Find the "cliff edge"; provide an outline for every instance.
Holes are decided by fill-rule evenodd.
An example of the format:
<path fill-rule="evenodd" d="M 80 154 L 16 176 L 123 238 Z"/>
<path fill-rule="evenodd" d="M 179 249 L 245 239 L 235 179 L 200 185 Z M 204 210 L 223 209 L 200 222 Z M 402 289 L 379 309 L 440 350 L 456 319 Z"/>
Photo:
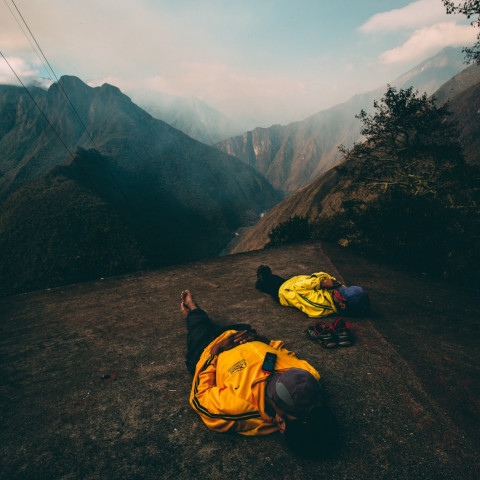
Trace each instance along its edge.
<path fill-rule="evenodd" d="M 480 305 L 478 293 L 372 262 L 328 244 L 308 243 L 227 256 L 152 271 L 13 296 L 0 299 L 1 337 L 1 387 L 0 470 L 2 479 L 222 479 L 226 478 L 357 479 L 462 479 L 479 477 L 480 416 L 479 349 Z M 286 346 L 317 367 L 322 376 L 341 427 L 342 445 L 336 458 L 321 462 L 302 459 L 291 454 L 280 434 L 252 438 L 209 431 L 188 403 L 191 379 L 185 367 L 186 330 L 179 306 L 180 291 L 189 287 L 200 305 L 218 323 L 248 322 L 268 337 L 285 340 Z M 256 267 L 265 263 L 283 277 L 325 270 L 348 284 L 363 285 L 369 292 L 374 310 L 368 318 L 349 321 L 357 341 L 352 347 L 327 350 L 307 339 L 304 330 L 315 322 L 298 311 L 280 306 L 254 288 Z"/>

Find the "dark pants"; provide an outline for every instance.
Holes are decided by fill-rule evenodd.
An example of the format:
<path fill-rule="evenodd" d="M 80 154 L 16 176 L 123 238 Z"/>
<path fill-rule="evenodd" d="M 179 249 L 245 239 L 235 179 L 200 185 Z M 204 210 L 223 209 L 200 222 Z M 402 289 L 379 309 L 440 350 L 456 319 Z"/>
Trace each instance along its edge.
<path fill-rule="evenodd" d="M 257 281 L 255 287 L 259 290 L 270 295 L 277 302 L 279 302 L 279 297 L 278 292 L 280 287 L 286 280 L 279 276 L 271 273 L 269 274 L 259 276 Z"/>
<path fill-rule="evenodd" d="M 214 323 L 202 309 L 198 308 L 189 312 L 186 318 L 187 328 L 187 345 L 186 364 L 187 368 L 192 375 L 195 373 L 195 368 L 203 351 L 212 341 L 223 333 L 228 330 L 235 330 L 239 331 L 244 330 L 253 331 L 250 325 L 246 324 L 224 325 L 219 325 Z"/>

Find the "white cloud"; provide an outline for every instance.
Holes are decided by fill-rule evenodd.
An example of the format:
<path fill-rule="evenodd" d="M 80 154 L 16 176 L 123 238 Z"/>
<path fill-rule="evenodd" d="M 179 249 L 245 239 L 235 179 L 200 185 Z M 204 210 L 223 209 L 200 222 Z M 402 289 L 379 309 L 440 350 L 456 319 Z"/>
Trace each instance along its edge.
<path fill-rule="evenodd" d="M 6 57 L 6 62 L 2 57 L 0 60 L 0 84 L 21 85 L 12 70 L 13 69 L 20 78 L 23 83 L 27 84 L 32 81 L 38 79 L 39 71 L 32 69 L 21 57 Z"/>
<path fill-rule="evenodd" d="M 364 33 L 385 32 L 389 32 L 408 29 L 414 29 L 447 21 L 448 16 L 441 0 L 418 0 L 402 8 L 380 13 L 373 16 L 366 23 L 359 27 L 359 30 Z"/>
<path fill-rule="evenodd" d="M 467 25 L 463 16 L 457 16 L 447 15 L 446 10 L 441 0 L 418 0 L 402 8 L 376 14 L 365 23 L 358 30 L 366 34 L 389 34 L 398 32 L 402 35 L 408 35 L 408 39 L 402 44 L 381 53 L 378 59 L 381 64 L 385 65 L 406 64 L 420 61 L 448 46 L 457 47 L 471 44 L 475 42 L 476 32 L 469 24 Z"/>
<path fill-rule="evenodd" d="M 380 55 L 380 62 L 384 64 L 406 63 L 414 61 L 419 61 L 447 46 L 451 46 L 456 47 L 470 44 L 474 42 L 476 37 L 476 32 L 471 26 L 457 25 L 452 22 L 446 22 L 416 30 L 408 40 L 403 45 L 387 51 Z"/>
<path fill-rule="evenodd" d="M 60 0 L 23 0 L 19 7 L 58 77 L 65 74 L 76 75 L 93 86 L 109 83 L 117 86 L 128 95 L 144 91 L 199 98 L 227 115 L 253 118 L 255 114 L 274 122 L 284 122 L 298 119 L 347 99 L 353 94 L 387 82 L 402 73 L 403 62 L 416 51 L 420 56 L 427 47 L 436 43 L 422 29 L 442 22 L 453 21 L 460 22 L 460 16 L 446 16 L 441 0 L 412 0 L 407 7 L 375 15 L 359 29 L 366 34 L 377 34 L 373 41 L 357 42 L 359 32 L 346 32 L 341 28 L 323 29 L 325 37 L 321 35 L 317 16 L 311 15 L 303 20 L 309 32 L 309 21 L 315 24 L 312 35 L 306 38 L 289 31 L 291 9 L 276 6 L 274 2 L 231 2 L 180 0 L 173 2 L 166 0 L 83 0 L 79 2 Z M 7 2 L 0 1 L 0 47 L 5 55 L 17 59 L 15 66 L 23 80 L 31 81 L 37 73 L 47 75 L 7 7 Z M 18 83 L 0 57 L 0 83 Z M 336 2 L 327 23 L 343 22 L 342 2 Z M 279 22 L 271 22 L 272 13 L 278 13 Z M 361 9 L 364 0 L 357 0 L 355 9 Z M 341 40 L 329 39 L 329 35 L 339 35 Z M 350 45 L 347 55 L 343 49 L 343 44 Z M 321 55 L 311 46 L 320 45 Z M 270 38 L 278 39 L 273 49 Z M 377 11 L 381 11 L 383 2 L 378 2 Z M 379 52 L 384 52 L 380 63 L 378 57 Z M 385 30 L 398 33 L 388 36 Z"/>

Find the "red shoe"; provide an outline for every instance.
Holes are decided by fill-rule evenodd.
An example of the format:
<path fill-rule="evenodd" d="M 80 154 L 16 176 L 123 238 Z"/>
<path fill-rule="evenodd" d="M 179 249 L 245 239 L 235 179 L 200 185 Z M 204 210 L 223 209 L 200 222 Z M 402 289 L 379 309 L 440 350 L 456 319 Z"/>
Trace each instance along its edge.
<path fill-rule="evenodd" d="M 314 325 L 307 328 L 305 332 L 310 339 L 321 343 L 322 347 L 327 348 L 333 348 L 337 346 L 337 339 L 334 331 L 331 325 L 329 325 L 323 322 L 319 322 Z"/>
<path fill-rule="evenodd" d="M 338 345 L 344 347 L 351 346 L 353 343 L 353 336 L 350 331 L 350 328 L 348 323 L 344 321 L 342 317 L 339 317 L 332 325 L 331 323 L 331 328 L 334 332 L 336 336 Z"/>

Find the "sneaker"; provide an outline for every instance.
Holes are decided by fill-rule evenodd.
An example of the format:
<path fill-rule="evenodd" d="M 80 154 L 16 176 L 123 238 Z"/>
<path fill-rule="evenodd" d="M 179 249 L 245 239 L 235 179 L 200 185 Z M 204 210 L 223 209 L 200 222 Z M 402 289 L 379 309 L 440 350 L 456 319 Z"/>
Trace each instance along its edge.
<path fill-rule="evenodd" d="M 339 317 L 332 325 L 331 323 L 331 328 L 334 332 L 336 336 L 338 345 L 344 347 L 351 346 L 353 343 L 353 336 L 351 332 L 350 333 L 350 328 L 348 323 L 344 321 L 342 317 Z"/>
<path fill-rule="evenodd" d="M 260 265 L 257 269 L 257 280 L 261 282 L 263 282 L 272 276 L 272 272 L 269 266 L 264 265 Z"/>
<path fill-rule="evenodd" d="M 334 331 L 331 325 L 322 322 L 318 322 L 313 326 L 308 327 L 305 332 L 310 340 L 316 341 L 321 343 L 322 347 L 327 348 L 333 348 L 337 346 L 337 339 Z"/>
<path fill-rule="evenodd" d="M 266 283 L 268 279 L 272 276 L 271 268 L 265 265 L 260 265 L 257 270 L 257 280 L 255 286 L 257 289 L 262 290 L 262 288 Z"/>

